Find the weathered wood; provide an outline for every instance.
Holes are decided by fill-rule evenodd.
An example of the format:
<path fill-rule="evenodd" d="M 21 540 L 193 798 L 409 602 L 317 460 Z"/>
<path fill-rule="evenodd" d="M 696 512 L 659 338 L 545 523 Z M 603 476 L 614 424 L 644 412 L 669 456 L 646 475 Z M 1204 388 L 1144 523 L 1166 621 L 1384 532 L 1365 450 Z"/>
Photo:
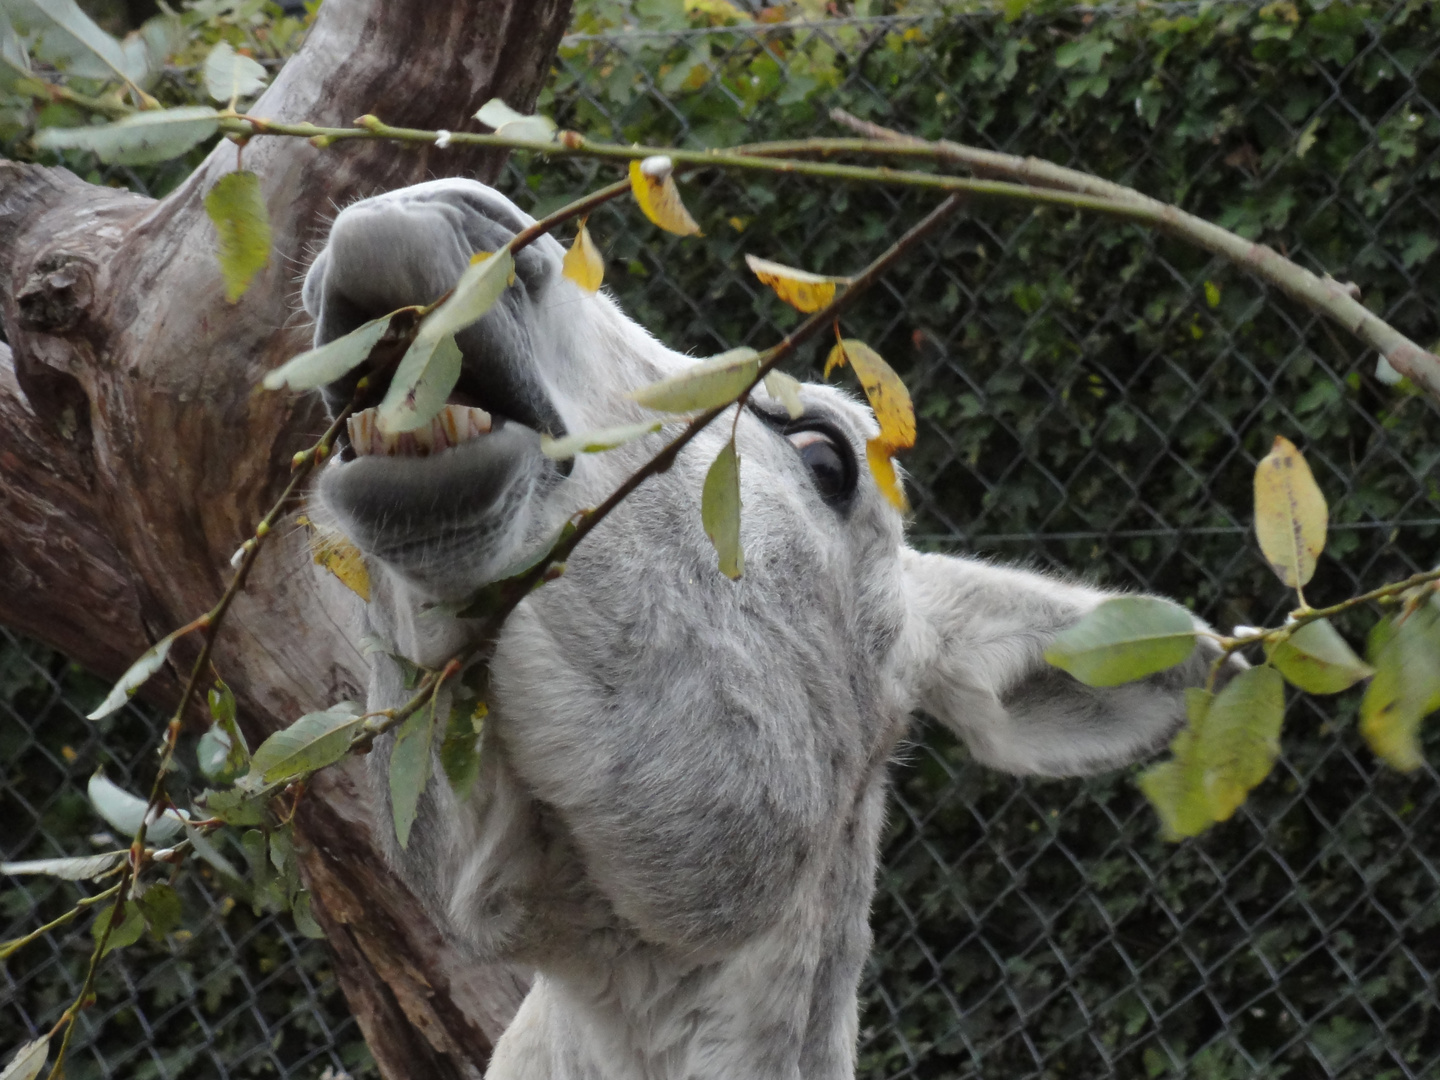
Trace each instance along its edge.
<path fill-rule="evenodd" d="M 184 184 L 160 202 L 85 184 L 63 170 L 0 162 L 0 311 L 9 348 L 0 350 L 0 621 L 55 646 L 102 675 L 115 676 L 154 639 L 213 604 L 229 576 L 229 557 L 281 489 L 291 456 L 323 427 L 314 400 L 252 392 L 264 372 L 307 344 L 295 297 L 300 272 L 338 204 L 440 174 L 494 177 L 502 160 L 491 152 L 349 143 L 323 152 L 300 140 L 261 139 L 242 149 L 223 142 Z M 512 972 L 478 968 L 444 938 L 371 843 L 367 800 L 345 768 L 316 781 L 300 817 L 303 869 L 318 898 L 317 915 L 331 938 L 341 982 L 386 1077 L 479 1076 L 490 1045 L 523 995 L 524 979 Z M 457 128 L 493 95 L 525 110 L 535 101 L 568 16 L 569 0 L 327 0 L 304 47 L 250 112 L 258 116 L 339 125 L 369 111 L 406 127 Z M 257 739 L 307 709 L 361 694 L 365 664 L 352 638 L 355 598 L 311 570 L 303 536 L 285 529 L 261 560 L 216 647 L 217 664 L 237 693 L 249 734 Z M 202 195 L 240 159 L 260 176 L 276 237 L 271 263 L 237 305 L 225 303 Z M 152 696 L 173 699 L 179 683 L 173 675 L 146 688 Z"/>

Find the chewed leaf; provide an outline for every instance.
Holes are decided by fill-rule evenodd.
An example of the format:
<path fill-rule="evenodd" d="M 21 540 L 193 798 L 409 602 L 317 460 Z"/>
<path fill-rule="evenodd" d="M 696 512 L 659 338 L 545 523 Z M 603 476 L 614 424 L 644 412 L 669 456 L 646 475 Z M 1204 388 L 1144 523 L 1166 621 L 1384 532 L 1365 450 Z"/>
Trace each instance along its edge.
<path fill-rule="evenodd" d="M 457 333 L 485 315 L 514 280 L 515 264 L 513 255 L 507 247 L 496 253 L 477 253 L 456 284 L 449 298 L 425 319 L 417 336 L 437 339 L 444 335 Z"/>
<path fill-rule="evenodd" d="M 268 78 L 265 68 L 254 59 L 236 52 L 228 43 L 222 41 L 211 50 L 204 64 L 204 75 L 207 91 L 213 99 L 224 104 L 239 98 L 248 98 L 263 89 Z"/>
<path fill-rule="evenodd" d="M 11 862 L 0 862 L 0 875 L 18 876 L 31 875 L 49 876 L 72 881 L 97 879 L 121 864 L 127 856 L 128 849 L 88 856 Z"/>
<path fill-rule="evenodd" d="M 35 145 L 43 149 L 60 150 L 86 150 L 96 153 L 102 162 L 109 164 L 134 165 L 155 164 L 179 157 L 217 131 L 219 115 L 212 107 L 187 106 L 177 108 L 139 112 L 111 124 L 68 128 L 46 128 L 35 136 Z"/>
<path fill-rule="evenodd" d="M 1276 436 L 1271 452 L 1257 466 L 1254 483 L 1257 538 L 1264 556 L 1284 584 L 1292 588 L 1303 587 L 1313 575 L 1318 557 L 1326 543 L 1328 508 L 1307 463 L 1296 447 L 1282 436 Z"/>
<path fill-rule="evenodd" d="M 1419 739 L 1419 726 L 1424 717 L 1440 708 L 1440 613 L 1433 602 L 1422 605 L 1403 619 L 1378 624 L 1373 633 L 1370 658 L 1376 672 L 1361 701 L 1360 730 L 1373 751 L 1391 766 L 1405 772 L 1421 767 L 1425 762 Z"/>
<path fill-rule="evenodd" d="M 773 370 L 764 377 L 763 384 L 768 394 L 783 404 L 790 418 L 797 419 L 804 413 L 804 407 L 799 396 L 800 384 L 798 380 L 778 370 Z"/>
<path fill-rule="evenodd" d="M 631 161 L 629 170 L 632 192 L 639 207 L 650 221 L 663 229 L 681 236 L 701 235 L 701 230 L 684 205 L 673 178 L 673 164 L 668 157 L 653 157 L 638 161 Z"/>
<path fill-rule="evenodd" d="M 804 313 L 812 313 L 824 307 L 834 299 L 837 285 L 850 283 L 851 278 L 820 275 L 786 266 L 747 254 L 744 261 L 761 282 L 771 287 L 782 300 Z"/>
<path fill-rule="evenodd" d="M 564 257 L 562 264 L 562 274 L 588 292 L 596 292 L 603 282 L 604 270 L 603 258 L 593 242 L 586 226 L 586 219 L 581 219 L 576 238 Z"/>
<path fill-rule="evenodd" d="M 1173 603 L 1153 597 L 1127 596 L 1106 600 L 1053 640 L 1043 655 L 1047 662 L 1063 669 L 1087 685 L 1103 687 L 1132 682 L 1181 663 L 1194 651 L 1196 628 L 1191 613 Z"/>
<path fill-rule="evenodd" d="M 103 701 L 86 718 L 92 720 L 99 720 L 122 707 L 135 694 L 138 689 L 162 667 L 177 636 L 175 631 L 157 642 L 142 654 L 120 678 Z"/>
<path fill-rule="evenodd" d="M 228 302 L 235 302 L 245 293 L 254 277 L 269 262 L 272 236 L 268 215 L 257 174 L 243 171 L 230 173 L 220 178 L 205 197 L 204 207 L 217 232 L 219 240 L 218 254 Z"/>
<path fill-rule="evenodd" d="M 364 601 L 368 603 L 371 597 L 371 587 L 367 566 L 362 551 L 340 533 L 316 530 L 311 537 L 311 548 L 314 562 L 327 570 Z"/>
<path fill-rule="evenodd" d="M 1279 749 L 1279 737 L 1284 711 L 1283 679 L 1275 669 L 1263 666 L 1242 671 L 1216 696 L 1195 687 L 1185 693 L 1189 723 L 1172 742 L 1172 759 L 1147 769 L 1140 781 L 1141 789 L 1160 813 L 1165 839 L 1176 840 L 1198 834 L 1215 822 L 1227 820 L 1247 797 L 1249 792 L 1268 776 Z"/>
<path fill-rule="evenodd" d="M 508 138 L 537 142 L 549 142 L 554 140 L 557 128 L 553 120 L 544 116 L 522 114 L 512 108 L 499 98 L 493 98 L 475 113 L 475 119 L 493 128 L 496 135 Z"/>
<path fill-rule="evenodd" d="M 1303 625 L 1286 639 L 1273 646 L 1267 643 L 1266 652 L 1270 663 L 1280 671 L 1291 684 L 1302 690 L 1316 694 L 1336 694 L 1373 674 L 1375 670 L 1361 660 L 1327 620 L 1320 619 Z"/>
<path fill-rule="evenodd" d="M 903 382 L 883 358 L 865 343 L 855 339 L 844 339 L 832 348 L 825 365 L 825 377 L 837 366 L 850 365 L 859 379 L 881 429 L 879 439 L 892 453 L 915 446 L 916 420 L 910 395 Z"/>
<path fill-rule="evenodd" d="M 741 347 L 695 364 L 684 372 L 636 390 L 630 396 L 644 407 L 665 412 L 691 412 L 716 407 L 733 401 L 754 382 L 759 369 L 759 355 L 753 348 Z"/>
<path fill-rule="evenodd" d="M 431 750 L 436 718 L 432 709 L 423 709 L 409 717 L 401 726 L 392 749 L 389 767 L 389 784 L 393 822 L 400 848 L 406 848 L 420 799 L 432 772 Z"/>
<path fill-rule="evenodd" d="M 289 389 L 299 391 L 314 389 L 334 381 L 365 362 L 388 328 L 394 312 L 378 319 L 369 321 L 347 334 L 315 349 L 300 354 L 265 376 L 262 385 L 267 390 Z"/>
<path fill-rule="evenodd" d="M 256 790 L 263 786 L 311 772 L 337 761 L 347 753 L 351 737 L 363 721 L 358 706 L 350 702 L 342 702 L 326 710 L 304 715 L 287 728 L 274 733 L 257 748 L 252 759 L 250 771 L 242 782 L 247 789 Z"/>
<path fill-rule="evenodd" d="M 376 423 L 383 434 L 408 432 L 427 424 L 444 407 L 446 400 L 458 381 L 462 367 L 462 355 L 452 333 L 436 339 L 422 331 L 414 340 L 399 364 L 385 397 L 377 409 Z"/>
<path fill-rule="evenodd" d="M 34 1080 L 44 1067 L 48 1059 L 49 1036 L 46 1035 L 20 1046 L 0 1074 L 0 1080 Z"/>
<path fill-rule="evenodd" d="M 707 472 L 702 491 L 701 513 L 703 526 L 718 554 L 720 571 L 732 580 L 743 576 L 744 563 L 740 540 L 740 516 L 741 510 L 739 468 L 740 460 L 732 437 L 721 451 Z"/>
<path fill-rule="evenodd" d="M 97 772 L 89 780 L 87 794 L 96 812 L 108 823 L 123 835 L 132 836 L 137 832 L 149 809 L 147 801 L 124 790 Z M 152 817 L 146 829 L 148 839 L 162 843 L 178 835 L 184 824 L 184 817 L 173 810 L 167 810 L 156 817 Z"/>
<path fill-rule="evenodd" d="M 541 452 L 553 460 L 565 460 L 582 453 L 596 453 L 614 449 L 660 430 L 664 422 L 658 420 L 649 422 L 616 426 L 569 436 L 557 440 L 541 435 Z"/>
<path fill-rule="evenodd" d="M 897 474 L 890 449 L 881 439 L 868 439 L 866 445 L 867 463 L 877 485 L 888 501 L 902 514 L 908 514 L 910 507 L 902 485 Z"/>

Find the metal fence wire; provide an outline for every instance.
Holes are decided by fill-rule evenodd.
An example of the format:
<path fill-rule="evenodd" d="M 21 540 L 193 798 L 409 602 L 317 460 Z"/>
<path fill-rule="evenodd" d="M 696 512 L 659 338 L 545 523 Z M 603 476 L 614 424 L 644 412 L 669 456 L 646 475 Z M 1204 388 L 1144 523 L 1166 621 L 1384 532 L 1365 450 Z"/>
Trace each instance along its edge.
<path fill-rule="evenodd" d="M 1432 766 L 1404 776 L 1379 767 L 1354 731 L 1355 694 L 1319 699 L 1293 694 L 1278 768 L 1233 818 L 1195 841 L 1166 845 L 1130 774 L 1066 782 L 1017 781 L 980 769 L 952 739 L 924 724 L 900 761 L 874 916 L 875 952 L 863 984 L 862 1077 L 1429 1078 L 1440 1076 L 1440 778 Z M 1302 445 L 1329 500 L 1334 525 L 1310 599 L 1332 601 L 1440 562 L 1440 409 L 1375 377 L 1375 355 L 1254 279 L 1163 236 L 1096 218 L 979 200 L 845 321 L 904 374 L 920 414 L 919 444 L 909 460 L 917 545 L 982 553 L 1177 596 L 1223 627 L 1282 620 L 1289 602 L 1249 540 L 1250 472 L 1277 433 Z M 1314 2 L 1052 8 L 1017 5 L 796 23 L 767 8 L 715 27 L 639 2 L 566 38 L 542 107 L 563 125 L 623 141 L 700 146 L 837 133 L 826 117 L 832 104 L 904 130 L 1052 160 L 1139 187 L 1359 285 L 1367 304 L 1426 346 L 1440 341 L 1440 19 L 1434 4 Z M 189 931 L 109 958 L 69 1076 L 296 1076 L 373 1071 L 318 945 L 224 897 L 203 879 L 186 879 Z M 926 198 L 783 179 L 702 173 L 681 185 L 708 238 L 686 242 L 653 230 L 625 207 L 599 212 L 589 226 L 607 254 L 607 281 L 629 311 L 670 343 L 700 355 L 773 340 L 796 319 L 743 270 L 743 251 L 824 272 L 854 271 L 925 210 Z M 104 688 L 36 645 L 0 638 L 0 810 L 7 857 L 84 852 L 98 827 L 83 798 L 84 777 L 103 761 L 117 780 L 146 771 L 158 724 L 137 709 L 96 727 L 78 719 Z M 90 937 L 84 927 L 63 930 L 8 963 L 0 1040 L 11 1045 L 50 1025 L 78 986 Z M 506 182 L 517 201 L 540 213 L 600 174 L 598 166 L 515 161 Z M 33 881 L 2 883 L 0 933 L 12 938 L 62 911 L 74 890 Z"/>

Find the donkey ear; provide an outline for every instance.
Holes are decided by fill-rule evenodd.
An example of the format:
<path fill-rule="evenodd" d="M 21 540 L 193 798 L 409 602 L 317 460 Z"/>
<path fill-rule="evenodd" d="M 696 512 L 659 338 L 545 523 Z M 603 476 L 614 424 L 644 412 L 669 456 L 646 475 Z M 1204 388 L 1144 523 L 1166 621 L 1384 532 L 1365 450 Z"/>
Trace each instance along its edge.
<path fill-rule="evenodd" d="M 1013 773 L 1055 776 L 1082 775 L 1126 764 L 1161 749 L 1184 720 L 1184 688 L 1202 683 L 1217 647 L 1202 637 L 1190 659 L 1176 667 L 1132 684 L 1103 689 L 1088 687 L 1044 660 L 1043 653 L 1053 639 L 1112 594 L 1037 573 L 956 557 L 905 551 L 902 564 L 907 602 L 906 676 L 918 708 L 927 711 L 959 735 L 979 762 Z"/>

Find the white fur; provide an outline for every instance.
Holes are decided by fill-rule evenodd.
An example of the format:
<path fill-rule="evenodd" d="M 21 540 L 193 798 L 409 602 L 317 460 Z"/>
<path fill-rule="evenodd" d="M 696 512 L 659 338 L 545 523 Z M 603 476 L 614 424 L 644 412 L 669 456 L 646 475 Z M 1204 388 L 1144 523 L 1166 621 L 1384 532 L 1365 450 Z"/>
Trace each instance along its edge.
<path fill-rule="evenodd" d="M 1182 719 L 1181 689 L 1203 678 L 1207 655 L 1139 684 L 1099 692 L 1044 664 L 1044 646 L 1108 595 L 1098 590 L 1025 571 L 907 549 L 900 520 L 864 469 L 864 440 L 876 430 L 868 408 L 833 387 L 804 386 L 802 402 L 859 462 L 856 491 L 845 505 L 828 505 L 781 425 L 750 410 L 720 419 L 664 474 L 646 483 L 575 552 L 564 578 L 532 595 L 512 614 L 493 653 L 482 776 L 467 801 L 432 783 L 408 850 L 393 855 L 476 959 L 527 963 L 537 971 L 533 990 L 494 1053 L 491 1080 L 848 1080 L 854 1072 L 857 979 L 869 946 L 868 914 L 890 757 L 914 710 L 926 709 L 959 734 L 980 760 L 1016 773 L 1069 774 L 1117 766 L 1161 745 Z M 466 641 L 474 625 L 422 615 L 427 601 L 463 598 L 579 508 L 595 505 L 678 429 L 608 453 L 579 457 L 567 478 L 543 460 L 531 435 L 448 451 L 445 463 L 337 463 L 321 489 L 336 519 L 366 548 L 376 588 L 363 620 L 409 659 L 435 665 Z M 628 392 L 694 362 L 660 345 L 603 294 L 587 295 L 559 274 L 560 245 L 547 238 L 527 251 L 500 307 L 458 338 L 476 386 L 573 433 L 643 418 Z M 359 203 L 341 213 L 304 290 L 322 342 L 402 303 L 426 301 L 457 276 L 472 250 L 501 242 L 530 220 L 495 193 L 466 181 L 441 181 Z M 746 577 L 734 583 L 721 576 L 698 514 L 702 480 L 734 424 L 740 455 Z M 404 700 L 398 665 L 379 654 L 370 686 L 372 709 Z M 377 753 L 377 794 L 384 794 L 384 751 Z"/>

